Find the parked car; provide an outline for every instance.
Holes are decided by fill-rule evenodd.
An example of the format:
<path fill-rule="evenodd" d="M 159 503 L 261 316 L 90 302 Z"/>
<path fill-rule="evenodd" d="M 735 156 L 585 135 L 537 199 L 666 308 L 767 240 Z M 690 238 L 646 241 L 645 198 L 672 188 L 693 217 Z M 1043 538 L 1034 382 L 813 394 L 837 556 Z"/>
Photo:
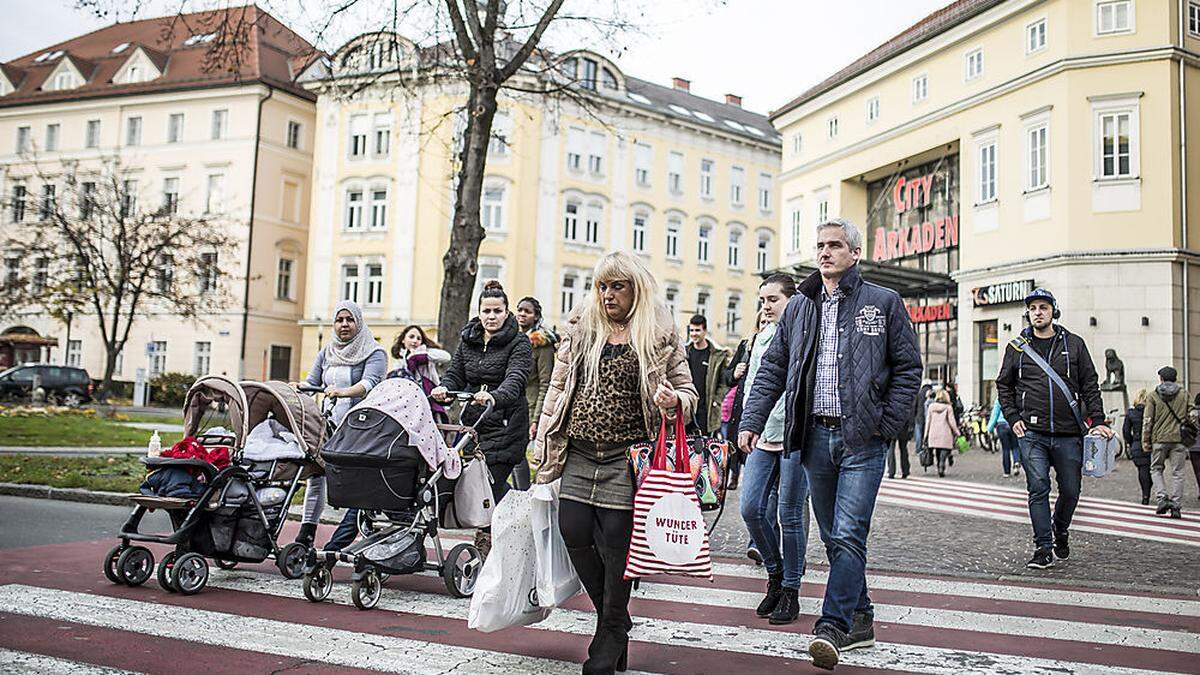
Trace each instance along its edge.
<path fill-rule="evenodd" d="M 47 402 L 73 407 L 92 401 L 93 386 L 87 370 L 76 367 L 42 364 L 22 364 L 0 372 L 0 400 L 21 400 L 31 398 L 35 380 L 45 393 Z"/>

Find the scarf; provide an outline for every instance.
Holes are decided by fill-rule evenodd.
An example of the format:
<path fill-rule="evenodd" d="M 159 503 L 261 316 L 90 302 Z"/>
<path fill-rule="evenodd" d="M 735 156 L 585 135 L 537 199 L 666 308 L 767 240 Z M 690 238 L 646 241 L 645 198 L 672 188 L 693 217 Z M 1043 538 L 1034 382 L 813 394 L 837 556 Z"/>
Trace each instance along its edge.
<path fill-rule="evenodd" d="M 331 331 L 331 339 L 326 348 L 326 364 L 334 366 L 355 366 L 364 361 L 376 351 L 384 349 L 375 340 L 370 330 L 365 324 L 361 308 L 354 302 L 344 299 L 335 306 L 333 315 L 335 319 L 340 311 L 344 310 L 350 312 L 356 324 L 357 332 L 352 338 L 344 341 L 338 338 L 335 331 Z"/>

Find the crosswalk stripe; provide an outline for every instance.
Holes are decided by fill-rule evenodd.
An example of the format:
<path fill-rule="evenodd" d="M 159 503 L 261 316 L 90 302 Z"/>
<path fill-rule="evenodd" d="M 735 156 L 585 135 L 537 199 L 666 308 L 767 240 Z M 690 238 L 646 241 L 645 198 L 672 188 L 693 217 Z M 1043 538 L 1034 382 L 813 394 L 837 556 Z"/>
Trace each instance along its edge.
<path fill-rule="evenodd" d="M 578 664 L 465 647 L 371 634 L 365 634 L 324 626 L 316 626 L 147 602 L 17 584 L 0 586 L 0 609 L 7 612 L 164 637 L 181 638 L 205 644 L 306 659 L 319 663 L 405 673 L 453 672 L 480 675 L 503 675 L 520 672 L 575 674 L 579 669 Z"/>
<path fill-rule="evenodd" d="M 846 653 L 841 661 L 846 665 L 926 673 L 945 673 L 1050 672 L 1144 674 L 1154 671 L 1075 663 L 1056 660 L 913 645 L 877 642 L 874 649 Z M 634 616 L 634 629 L 631 636 L 635 641 L 692 648 L 700 647 L 789 659 L 807 659 L 808 636 L 784 631 L 668 620 Z M 380 609 L 441 618 L 466 619 L 466 606 L 460 601 L 444 596 L 405 590 L 384 589 Z M 303 594 L 296 584 L 269 575 L 247 572 L 228 572 L 211 580 L 210 585 L 227 590 L 302 598 Z M 527 628 L 589 636 L 595 628 L 594 613 L 560 608 L 553 611 L 547 619 Z M 685 587 L 673 587 L 685 591 L 671 601 L 695 603 L 696 593 L 687 593 Z M 336 588 L 330 599 L 337 604 L 350 605 L 344 591 L 339 595 Z M 635 596 L 663 599 L 643 586 Z M 719 605 L 724 598 L 712 598 L 706 593 L 705 600 Z"/>
<path fill-rule="evenodd" d="M 911 476 L 901 482 L 909 481 L 934 485 L 951 485 L 971 489 L 985 490 L 1023 495 L 1028 494 L 1022 482 L 1010 487 L 984 483 L 957 480 L 952 478 L 939 478 L 916 476 Z M 1108 498 L 1087 496 L 1081 496 L 1081 503 L 1086 503 L 1126 508 L 1133 510 L 1140 510 L 1146 507 L 1125 501 Z M 1052 498 L 1058 493 L 1052 492 Z M 885 480 L 885 482 L 892 482 L 892 480 Z"/>
<path fill-rule="evenodd" d="M 130 672 L 124 670 L 88 664 L 31 653 L 0 648 L 0 674 L 6 675 L 21 673 L 38 673 L 42 675 L 124 675 Z"/>

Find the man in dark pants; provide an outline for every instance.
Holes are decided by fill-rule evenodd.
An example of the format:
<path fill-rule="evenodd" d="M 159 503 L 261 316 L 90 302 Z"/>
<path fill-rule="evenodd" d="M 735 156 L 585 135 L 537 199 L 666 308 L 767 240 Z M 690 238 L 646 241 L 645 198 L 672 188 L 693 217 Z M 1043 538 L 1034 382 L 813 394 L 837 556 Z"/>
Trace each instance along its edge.
<path fill-rule="evenodd" d="M 738 443 L 747 454 L 757 445 L 768 415 L 780 395 L 785 396 L 784 453 L 800 451 L 811 492 L 813 508 L 830 563 L 823 607 L 809 650 L 815 666 L 832 670 L 844 651 L 874 645 L 873 610 L 865 585 L 866 542 L 889 445 L 910 421 L 922 371 L 920 352 L 909 315 L 898 293 L 863 280 L 857 264 L 862 248 L 862 235 L 854 224 L 838 218 L 817 226 L 817 271 L 803 282 L 785 310 L 746 400 Z"/>
<path fill-rule="evenodd" d="M 704 435 L 713 435 L 720 427 L 720 407 L 729 388 L 722 375 L 730 357 L 730 350 L 716 345 L 708 337 L 706 316 L 697 313 L 689 320 L 688 333 L 689 340 L 686 350 L 687 357 L 694 384 L 700 396 L 692 423 L 692 432 Z"/>
<path fill-rule="evenodd" d="M 1027 483 L 1029 509 L 1034 535 L 1035 553 L 1026 566 L 1033 569 L 1045 569 L 1053 566 L 1055 557 L 1065 561 L 1070 555 L 1068 531 L 1081 491 L 1084 434 L 1088 432 L 1112 439 L 1114 432 L 1106 426 L 1096 370 L 1084 340 L 1054 322 L 1061 315 L 1054 297 L 1047 289 L 1037 288 L 1025 298 L 1029 326 L 1007 346 L 996 382 L 997 393 L 1005 420 L 1009 421 L 1018 440 Z M 1058 494 L 1052 517 L 1049 502 L 1051 466 L 1055 470 Z M 1068 390 L 1065 394 L 1058 383 L 1036 361 L 1030 350 L 1048 364 Z"/>

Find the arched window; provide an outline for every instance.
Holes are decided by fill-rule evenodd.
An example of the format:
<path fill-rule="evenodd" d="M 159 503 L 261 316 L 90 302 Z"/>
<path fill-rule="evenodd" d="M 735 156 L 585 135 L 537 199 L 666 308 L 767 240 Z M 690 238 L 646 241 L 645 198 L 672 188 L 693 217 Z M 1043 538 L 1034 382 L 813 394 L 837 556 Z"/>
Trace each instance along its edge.
<path fill-rule="evenodd" d="M 345 192 L 345 206 L 344 229 L 348 231 L 358 231 L 364 228 L 365 224 L 363 218 L 364 192 L 362 186 L 348 186 Z"/>
<path fill-rule="evenodd" d="M 599 235 L 600 225 L 603 219 L 604 213 L 604 208 L 602 203 L 598 202 L 590 202 L 587 207 L 585 223 L 585 243 L 593 245 L 599 245 Z"/>
<path fill-rule="evenodd" d="M 504 185 L 499 183 L 492 183 L 484 186 L 482 205 L 482 225 L 485 230 L 492 231 L 501 231 L 505 229 L 504 208 L 506 189 Z"/>
<path fill-rule="evenodd" d="M 709 256 L 710 242 L 712 231 L 712 225 L 701 223 L 698 229 L 697 252 L 697 259 L 700 264 L 707 264 L 710 262 Z"/>
<path fill-rule="evenodd" d="M 735 292 L 730 292 L 726 307 L 725 322 L 727 333 L 734 335 L 739 334 L 739 323 L 741 311 L 741 295 Z"/>
<path fill-rule="evenodd" d="M 633 218 L 631 242 L 631 247 L 634 252 L 643 253 L 647 252 L 647 234 L 649 219 L 648 213 L 643 212 L 636 212 Z"/>
<path fill-rule="evenodd" d="M 575 242 L 579 240 L 578 235 L 578 223 L 580 206 L 580 202 L 573 200 L 568 200 L 565 205 L 564 220 L 564 240 L 570 242 Z"/>
<path fill-rule="evenodd" d="M 770 232 L 759 232 L 757 239 L 755 271 L 760 274 L 766 271 L 771 265 L 771 258 L 770 253 L 772 238 Z"/>
<path fill-rule="evenodd" d="M 386 185 L 376 185 L 371 188 L 370 197 L 371 220 L 370 227 L 374 230 L 382 230 L 387 228 L 387 211 L 388 189 Z"/>
<path fill-rule="evenodd" d="M 741 269 L 741 244 L 742 232 L 738 229 L 731 229 L 728 241 L 727 262 L 730 269 Z"/>
<path fill-rule="evenodd" d="M 679 255 L 678 248 L 679 238 L 682 222 L 678 216 L 671 216 L 668 220 L 666 235 L 666 257 L 671 258 L 678 259 Z"/>

